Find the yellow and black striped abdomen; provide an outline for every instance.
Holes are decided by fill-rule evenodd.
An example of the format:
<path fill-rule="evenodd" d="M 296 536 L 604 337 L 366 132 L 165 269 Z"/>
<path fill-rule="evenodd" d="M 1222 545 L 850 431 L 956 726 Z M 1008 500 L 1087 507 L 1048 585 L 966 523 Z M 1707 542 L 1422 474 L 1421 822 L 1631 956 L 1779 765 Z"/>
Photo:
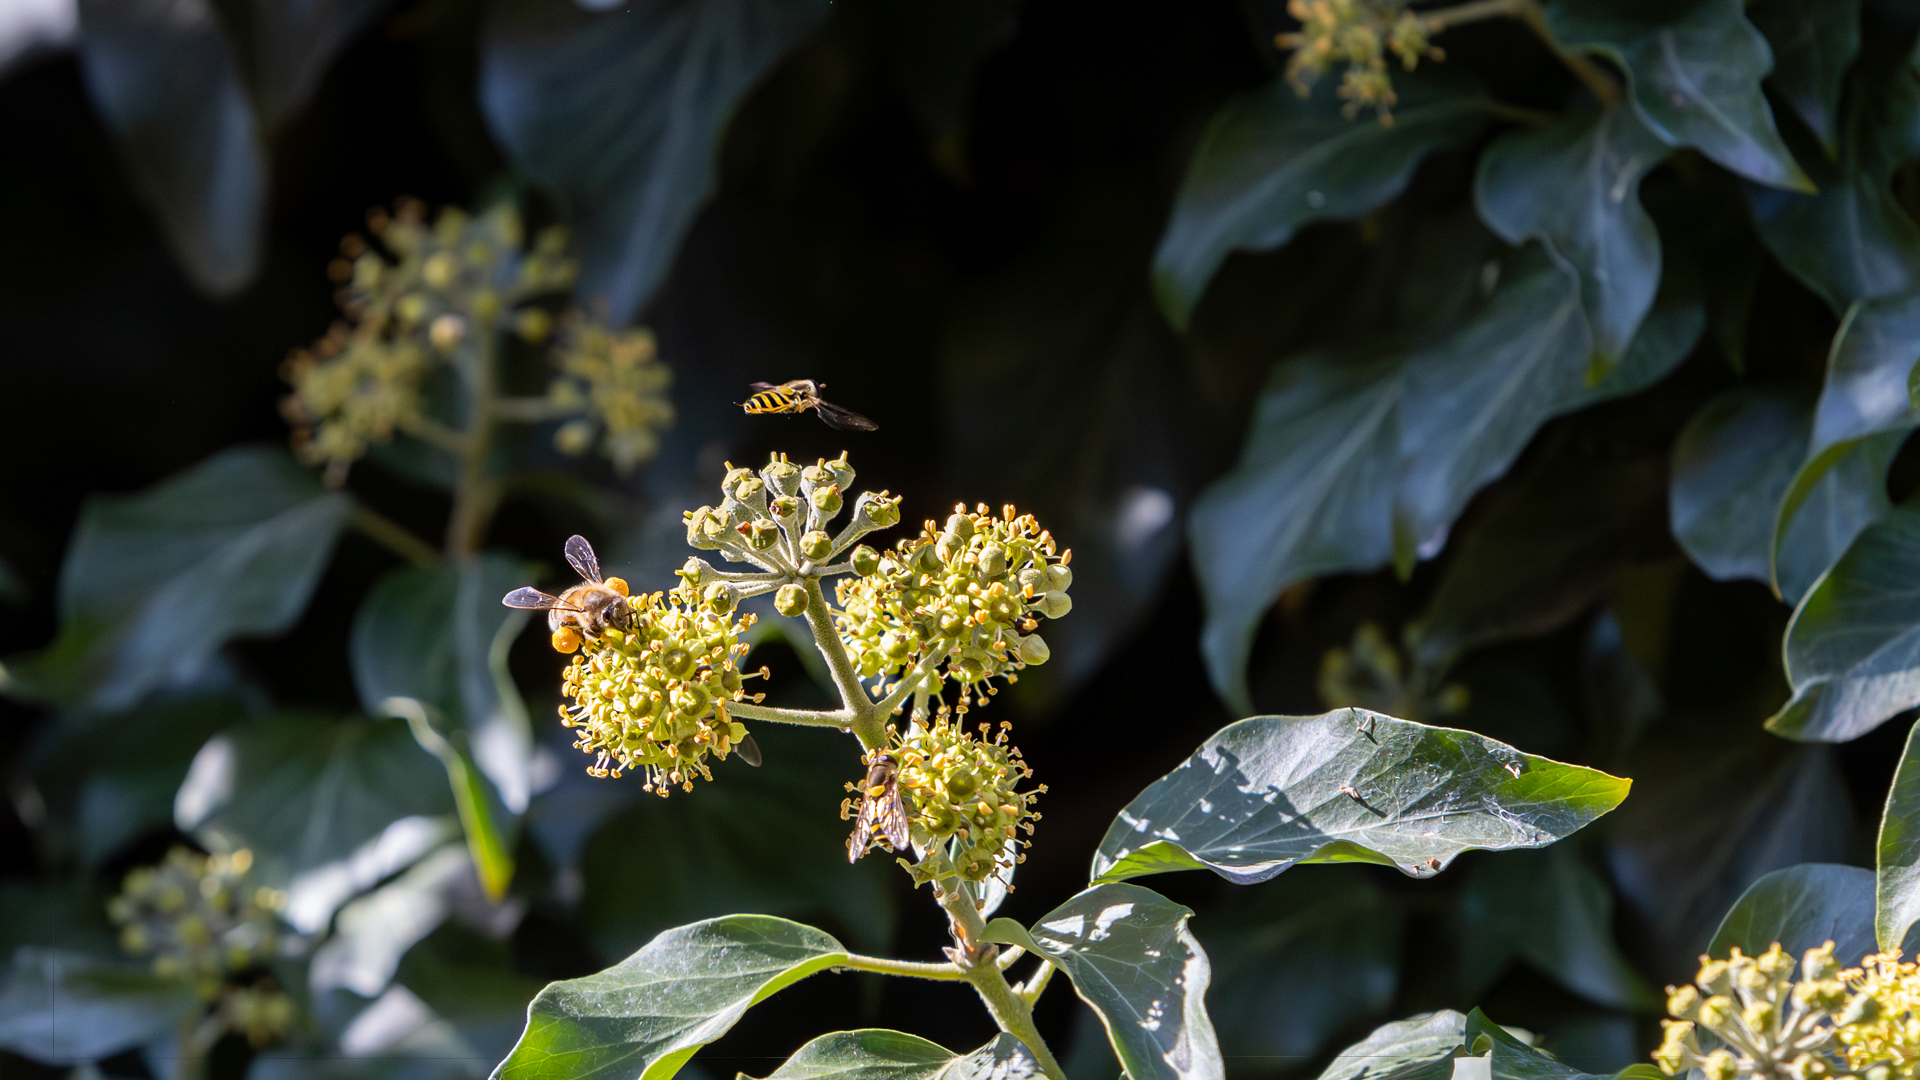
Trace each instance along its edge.
<path fill-rule="evenodd" d="M 799 412 L 805 409 L 807 403 L 798 395 L 785 389 L 775 389 L 754 394 L 743 405 L 744 411 L 749 414 L 770 414 Z"/>

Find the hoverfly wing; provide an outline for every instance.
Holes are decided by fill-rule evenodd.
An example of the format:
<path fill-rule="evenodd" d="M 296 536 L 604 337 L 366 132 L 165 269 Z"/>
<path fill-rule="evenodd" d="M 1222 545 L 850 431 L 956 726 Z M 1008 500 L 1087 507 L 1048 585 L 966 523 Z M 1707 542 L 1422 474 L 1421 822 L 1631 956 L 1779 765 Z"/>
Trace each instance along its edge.
<path fill-rule="evenodd" d="M 765 382 L 755 382 L 750 384 L 749 389 L 756 392 L 763 392 L 777 390 L 783 388 L 779 385 Z"/>
<path fill-rule="evenodd" d="M 875 422 L 859 414 L 815 397 L 812 403 L 820 418 L 829 426 L 838 430 L 849 431 L 875 431 L 879 427 Z"/>
<path fill-rule="evenodd" d="M 522 587 L 511 592 L 504 597 L 502 602 L 505 606 L 522 609 L 543 610 L 559 607 L 568 607 L 559 598 L 530 587 Z"/>
<path fill-rule="evenodd" d="M 904 803 L 897 783 L 891 783 L 878 801 L 878 808 L 875 812 L 875 825 L 887 839 L 895 853 L 909 851 L 911 835 Z"/>
<path fill-rule="evenodd" d="M 759 767 L 764 760 L 760 749 L 750 733 L 744 735 L 733 744 L 733 752 L 746 764 L 753 767 Z"/>
<path fill-rule="evenodd" d="M 569 563 L 583 579 L 591 582 L 598 583 L 604 580 L 595 554 L 589 542 L 583 536 L 575 535 L 569 538 L 565 545 L 565 555 Z"/>

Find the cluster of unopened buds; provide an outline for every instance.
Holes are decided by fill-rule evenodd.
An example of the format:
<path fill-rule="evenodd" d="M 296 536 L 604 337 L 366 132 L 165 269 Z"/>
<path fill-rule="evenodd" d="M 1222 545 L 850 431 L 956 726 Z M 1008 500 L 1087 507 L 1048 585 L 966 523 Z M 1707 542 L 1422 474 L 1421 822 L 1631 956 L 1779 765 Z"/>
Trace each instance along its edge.
<path fill-rule="evenodd" d="M 1397 102 L 1386 60 L 1391 53 L 1411 72 L 1422 58 L 1444 59 L 1443 51 L 1428 42 L 1436 27 L 1406 8 L 1405 0 L 1289 0 L 1287 11 L 1301 24 L 1299 31 L 1275 36 L 1278 47 L 1292 50 L 1286 74 L 1302 97 L 1309 95 L 1312 84 L 1338 62 L 1347 65 L 1338 94 L 1346 102 L 1345 113 L 1351 119 L 1363 108 L 1375 109 L 1383 126 L 1392 124 L 1391 109 Z"/>
<path fill-rule="evenodd" d="M 746 728 L 728 715 L 727 704 L 747 699 L 738 662 L 751 647 L 737 639 L 755 620 L 751 613 L 735 617 L 731 592 L 702 598 L 685 582 L 671 591 L 628 598 L 626 627 L 607 626 L 597 637 L 555 640 L 566 651 L 580 650 L 564 673 L 562 692 L 570 700 L 559 707 L 562 723 L 577 732 L 575 747 L 595 756 L 588 774 L 604 777 L 639 769 L 646 777 L 645 789 L 665 796 L 676 786 L 691 791 L 694 778 L 711 779 L 708 758 L 725 759 L 746 736 Z M 628 588 L 620 578 L 608 578 L 605 584 L 624 594 Z"/>
<path fill-rule="evenodd" d="M 460 434 L 430 413 L 431 380 L 442 369 L 479 370 L 510 336 L 548 353 L 557 374 L 545 399 L 509 419 L 567 420 L 554 435 L 561 450 L 576 454 L 597 445 L 619 470 L 628 471 L 657 452 L 659 434 L 674 418 L 665 394 L 670 378 L 646 330 L 612 331 L 574 310 L 557 320 L 549 310 L 573 285 L 578 272 L 563 228 L 544 229 L 528 245 L 519 213 L 504 203 L 475 215 L 446 207 L 429 222 L 424 204 L 402 199 L 392 213 L 376 209 L 368 218 L 370 238 L 350 234 L 329 269 L 343 315 L 311 348 L 294 350 L 281 370 L 294 391 L 282 400 L 282 413 L 294 427 L 293 444 L 302 461 L 326 466 L 328 483 L 342 483 L 352 463 L 399 432 L 454 449 Z"/>
<path fill-rule="evenodd" d="M 285 893 L 249 885 L 247 875 L 253 860 L 249 850 L 208 856 L 176 846 L 158 866 L 137 868 L 126 875 L 121 892 L 109 901 L 108 914 L 121 929 L 121 946 L 131 955 L 149 957 L 156 976 L 190 981 L 202 1000 L 216 1005 L 216 1016 L 226 1029 L 243 1034 L 257 1047 L 284 1037 L 293 1020 L 293 1004 L 263 969 L 277 952 Z"/>
<path fill-rule="evenodd" d="M 925 661 L 944 661 L 944 676 L 962 687 L 960 710 L 964 712 L 975 690 L 990 679 L 1046 662 L 1051 651 L 1037 631 L 1040 618 L 1059 618 L 1071 610 L 1071 552 L 1058 552 L 1053 539 L 1031 515 L 1019 515 L 1010 504 L 994 516 L 983 503 L 971 513 L 961 504 L 941 527 L 928 520 L 919 536 L 901 541 L 884 555 L 862 545 L 849 559 L 854 576 L 838 582 L 836 624 L 863 677 L 897 677 L 902 670 Z"/>
<path fill-rule="evenodd" d="M 1468 688 L 1454 682 L 1434 688 L 1428 674 L 1417 666 L 1409 673 L 1401 656 L 1378 625 L 1367 621 L 1358 627 L 1349 647 L 1334 647 L 1323 654 L 1317 687 L 1322 699 L 1332 708 L 1355 706 L 1399 717 L 1422 721 L 1452 716 L 1464 711 L 1470 700 Z"/>
<path fill-rule="evenodd" d="M 1901 962 L 1898 951 L 1865 957 L 1860 967 L 1842 970 L 1831 942 L 1805 952 L 1798 964 L 1777 943 L 1758 957 L 1746 957 L 1736 946 L 1727 961 L 1704 957 L 1694 985 L 1669 988 L 1668 1010 L 1676 1019 L 1665 1021 L 1665 1039 L 1652 1058 L 1669 1077 L 1696 1070 L 1704 1080 L 1738 1080 L 1751 1076 L 1813 1080 L 1848 1076 L 1871 1080 L 1912 1080 L 1920 1060 L 1920 967 Z"/>
<path fill-rule="evenodd" d="M 1006 722 L 996 731 L 982 723 L 976 735 L 943 708 L 929 727 L 917 727 L 905 738 L 896 736 L 891 747 L 874 753 L 891 757 L 902 807 L 909 823 L 912 842 L 927 854 L 912 869 L 917 882 L 956 876 L 977 883 L 994 876 L 1008 877 L 1014 865 L 1025 860 L 1023 849 L 1041 815 L 1031 807 L 1046 785 L 1020 790 L 1032 773 L 1017 747 L 1008 744 Z M 852 799 L 842 805 L 843 819 L 857 809 Z M 876 834 L 869 843 L 879 843 L 882 837 Z"/>

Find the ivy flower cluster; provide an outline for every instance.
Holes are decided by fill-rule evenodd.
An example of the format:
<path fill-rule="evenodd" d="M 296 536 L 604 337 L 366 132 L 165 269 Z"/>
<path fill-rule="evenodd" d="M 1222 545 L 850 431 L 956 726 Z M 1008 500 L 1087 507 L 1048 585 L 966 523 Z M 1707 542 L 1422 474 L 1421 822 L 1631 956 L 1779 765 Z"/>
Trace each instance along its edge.
<path fill-rule="evenodd" d="M 136 868 L 125 877 L 122 891 L 108 902 L 108 915 L 120 928 L 121 945 L 130 955 L 149 957 L 156 976 L 189 980 L 203 1001 L 216 1005 L 215 1015 L 226 1030 L 243 1033 L 256 1048 L 279 1039 L 289 1030 L 293 1017 L 293 1003 L 261 969 L 276 953 L 280 930 L 279 911 L 286 905 L 285 893 L 247 884 L 253 856 L 245 848 L 228 855 L 204 855 L 176 846 L 158 866 Z"/>
<path fill-rule="evenodd" d="M 1316 688 L 1323 699 L 1332 708 L 1355 706 L 1423 722 L 1464 712 L 1471 698 L 1467 687 L 1453 682 L 1434 689 L 1432 675 L 1417 664 L 1409 671 L 1401 655 L 1378 625 L 1367 621 L 1357 628 L 1350 646 L 1329 648 L 1323 655 Z"/>
<path fill-rule="evenodd" d="M 1397 102 L 1386 59 L 1390 53 L 1410 72 L 1422 58 L 1444 59 L 1443 51 L 1428 42 L 1436 28 L 1406 7 L 1404 0 L 1289 0 L 1288 13 L 1301 23 L 1300 31 L 1276 35 L 1277 46 L 1291 50 L 1286 75 L 1302 97 L 1310 95 L 1312 84 L 1339 62 L 1347 64 L 1338 93 L 1347 104 L 1343 112 L 1350 120 L 1363 108 L 1375 109 L 1383 126 L 1392 125 L 1391 109 Z"/>
<path fill-rule="evenodd" d="M 614 331 L 574 310 L 556 320 L 546 306 L 572 286 L 578 273 L 563 228 L 544 229 L 528 245 L 518 212 L 503 203 L 476 215 L 445 207 L 430 222 L 423 203 L 402 199 L 391 213 L 377 209 L 368 218 L 370 237 L 349 235 L 329 270 L 343 315 L 311 348 L 294 350 L 281 369 L 293 392 L 282 399 L 282 412 L 294 429 L 293 444 L 302 461 L 325 466 L 328 483 L 341 484 L 353 462 L 401 432 L 449 450 L 460 450 L 462 434 L 434 415 L 435 374 L 449 368 L 477 381 L 492 382 L 492 358 L 504 345 L 504 333 L 548 352 L 555 374 L 545 397 L 513 402 L 500 416 L 525 421 L 565 420 L 554 436 L 560 449 L 576 454 L 596 446 L 624 473 L 657 452 L 659 432 L 674 419 L 665 395 L 670 379 L 646 330 Z"/>
<path fill-rule="evenodd" d="M 1831 941 L 1804 953 L 1795 982 L 1795 962 L 1777 943 L 1758 957 L 1747 957 L 1736 947 L 1725 961 L 1704 957 L 1694 985 L 1669 988 L 1668 1010 L 1676 1019 L 1665 1021 L 1665 1039 L 1652 1058 L 1669 1077 L 1697 1069 L 1705 1080 L 1738 1080 L 1755 1075 L 1773 1080 L 1815 1080 L 1851 1076 L 1869 1080 L 1913 1080 L 1920 1057 L 1920 966 L 1901 962 L 1898 951 L 1865 957 L 1860 968 L 1841 970 Z"/>
<path fill-rule="evenodd" d="M 751 613 L 735 618 L 732 594 L 722 591 L 709 600 L 699 597 L 690 583 L 671 590 L 628 599 L 631 621 L 626 629 L 611 627 L 584 641 L 564 675 L 562 689 L 569 702 L 559 706 L 562 723 L 577 732 L 575 747 L 595 756 L 586 772 L 597 777 L 618 776 L 630 768 L 644 771 L 645 789 L 666 797 L 675 786 L 691 791 L 694 777 L 711 780 L 708 758 L 725 758 L 747 731 L 728 715 L 726 704 L 747 699 L 738 663 L 750 647 L 737 639 L 755 621 Z"/>
<path fill-rule="evenodd" d="M 837 583 L 837 626 L 863 677 L 892 677 L 927 658 L 945 660 L 944 675 L 963 687 L 962 712 L 973 689 L 989 679 L 1047 662 L 1051 651 L 1037 631 L 1039 618 L 1059 618 L 1071 610 L 1071 551 L 1057 552 L 1054 540 L 1031 515 L 1019 515 L 1010 504 L 996 517 L 982 503 L 972 513 L 958 505 L 943 527 L 927 520 L 919 537 L 903 540 L 884 555 L 863 546 L 855 550 L 850 561 L 854 576 Z"/>
<path fill-rule="evenodd" d="M 672 373 L 659 359 L 654 335 L 644 328 L 616 331 L 576 316 L 567 320 L 551 359 L 559 374 L 549 386 L 548 399 L 558 413 L 579 415 L 557 428 L 554 438 L 557 449 L 576 457 L 597 445 L 619 473 L 626 474 L 658 453 L 661 433 L 673 423 L 676 414 L 667 396 Z"/>
<path fill-rule="evenodd" d="M 928 728 L 918 728 L 885 752 L 896 761 L 898 787 L 915 841 L 929 853 L 914 869 L 916 882 L 955 876 L 978 883 L 997 875 L 1009 875 L 1014 864 L 1025 861 L 1024 848 L 1041 815 L 1031 807 L 1047 786 L 1019 789 L 1033 774 L 1017 747 L 1008 744 L 1006 722 L 989 739 L 990 725 L 981 724 L 977 735 L 949 715 L 941 715 Z M 842 804 L 843 819 L 851 812 L 851 800 Z"/>
<path fill-rule="evenodd" d="M 843 572 L 845 568 L 829 566 L 832 559 L 866 533 L 899 522 L 899 501 L 884 491 L 862 493 L 854 504 L 851 520 L 836 536 L 825 531 L 846 505 L 845 493 L 856 477 L 844 451 L 838 458 L 802 468 L 777 452 L 760 471 L 729 466 L 722 484 L 723 499 L 719 506 L 703 506 L 685 515 L 688 544 L 700 550 L 719 550 L 735 561 L 751 563 L 771 573 L 788 577 Z M 775 607 L 784 615 L 798 616 L 808 603 L 804 588 L 790 581 L 776 593 Z M 683 575 L 697 585 L 715 572 L 703 562 L 692 560 Z"/>

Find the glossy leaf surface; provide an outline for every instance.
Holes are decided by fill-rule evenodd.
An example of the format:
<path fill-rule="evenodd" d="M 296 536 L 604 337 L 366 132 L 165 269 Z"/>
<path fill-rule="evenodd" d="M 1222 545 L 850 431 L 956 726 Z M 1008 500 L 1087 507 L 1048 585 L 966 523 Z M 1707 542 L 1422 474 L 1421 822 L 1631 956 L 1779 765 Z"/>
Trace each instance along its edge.
<path fill-rule="evenodd" d="M 229 639 L 279 633 L 293 624 L 305 608 L 350 510 L 346 497 L 323 489 L 317 479 L 280 450 L 237 448 L 223 452 L 145 492 L 129 496 L 96 496 L 84 506 L 63 566 L 59 592 L 61 634 L 50 648 L 24 661 L 9 661 L 8 673 L 15 692 L 40 700 L 124 710 L 152 690 L 192 683 Z"/>
<path fill-rule="evenodd" d="M 1396 1080 L 1448 1080 L 1452 1074 L 1452 1060 L 1457 1051 L 1464 1048 L 1466 1016 L 1453 1010 L 1439 1010 L 1382 1025 L 1361 1041 L 1340 1052 L 1316 1080 L 1359 1080 L 1363 1077 L 1392 1078 Z"/>
<path fill-rule="evenodd" d="M 215 296 L 229 296 L 249 284 L 258 267 L 268 182 L 265 151 L 240 73 L 212 0 L 85 0 L 80 6 L 82 68 L 95 108 L 114 136 L 136 191 L 156 216 L 178 259 L 198 287 Z"/>
<path fill-rule="evenodd" d="M 1888 794 L 1876 844 L 1874 923 L 1876 938 L 1882 950 L 1904 949 L 1913 925 L 1920 920 L 1920 755 L 1915 754 L 1915 741 L 1920 738 L 1920 726 L 1914 727 L 1909 734 Z"/>
<path fill-rule="evenodd" d="M 493 1075 L 501 1080 L 663 1080 L 674 1075 L 701 1046 L 722 1036 L 752 1005 L 844 958 L 846 952 L 835 939 L 811 927 L 767 916 L 739 915 L 704 921 L 665 932 L 619 964 L 593 975 L 549 984 L 530 1004 L 527 1028 L 515 1048 Z"/>
<path fill-rule="evenodd" d="M 1138 885 L 1111 883 L 1091 887 L 1043 917 L 1030 930 L 1004 917 L 987 924 L 987 939 L 1022 946 L 1050 960 L 1072 980 L 1077 994 L 1100 1015 L 1112 1046 L 1128 1076 L 1148 1080 L 1218 1080 L 1225 1075 L 1220 1049 L 1204 1003 L 1212 971 L 1206 954 L 1186 925 L 1192 911 Z"/>
<path fill-rule="evenodd" d="M 1712 956 L 1724 958 L 1735 945 L 1750 957 L 1761 954 L 1777 941 L 1788 955 L 1797 960 L 1805 951 L 1831 940 L 1836 944 L 1835 958 L 1848 967 L 1857 963 L 1861 956 L 1876 950 L 1874 935 L 1874 881 L 1872 873 L 1860 868 L 1835 864 L 1805 863 L 1772 872 L 1756 881 L 1729 911 L 1707 950 Z"/>
<path fill-rule="evenodd" d="M 1474 195 L 1482 218 L 1501 237 L 1516 246 L 1529 238 L 1540 238 L 1578 278 L 1581 305 L 1602 365 L 1614 363 L 1625 351 L 1654 300 L 1661 273 L 1660 241 L 1653 221 L 1639 203 L 1639 181 L 1665 158 L 1667 148 L 1643 125 L 1632 108 L 1618 107 L 1603 111 L 1573 112 L 1543 129 L 1512 131 L 1494 142 L 1481 157 Z"/>
<path fill-rule="evenodd" d="M 1563 0 L 1546 8 L 1548 24 L 1555 39 L 1564 47 L 1595 52 L 1615 62 L 1628 73 L 1632 103 L 1652 133 L 1671 147 L 1694 146 L 1727 169 L 1760 183 L 1809 192 L 1812 186 L 1780 138 L 1760 85 L 1774 59 L 1764 37 L 1745 17 L 1741 0 Z"/>
<path fill-rule="evenodd" d="M 1748 7 L 1748 16 L 1768 39 L 1775 61 L 1768 81 L 1820 142 L 1831 158 L 1838 150 L 1840 102 L 1846 74 L 1860 47 L 1860 0 L 1760 0 Z"/>
<path fill-rule="evenodd" d="M 973 1053 L 959 1056 L 924 1038 L 887 1029 L 861 1029 L 828 1034 L 811 1040 L 763 1080 L 990 1080 L 1024 1080 L 1042 1074 L 1039 1066 L 1025 1046 L 1005 1032 Z"/>
<path fill-rule="evenodd" d="M 1793 698 L 1766 723 L 1769 731 L 1800 740 L 1839 742 L 1856 738 L 1920 701 L 1920 507 L 1909 502 L 1864 529 L 1824 579 L 1801 601 L 1787 630 L 1785 645 L 1786 670 L 1793 689 Z"/>
<path fill-rule="evenodd" d="M 559 198 L 582 251 L 581 296 L 606 300 L 615 323 L 637 318 L 671 266 L 682 240 L 713 188 L 720 140 L 740 100 L 779 58 L 816 27 L 829 9 L 824 0 L 642 0 L 594 15 L 567 0 L 513 0 L 495 7 L 485 46 L 480 97 L 492 129 L 520 169 Z"/>
<path fill-rule="evenodd" d="M 1484 1048 L 1488 1063 L 1488 1073 L 1496 1080 L 1588 1080 L 1606 1076 L 1610 1080 L 1658 1080 L 1663 1075 L 1651 1064 L 1633 1064 L 1615 1073 L 1588 1074 L 1522 1042 L 1506 1029 L 1490 1020 L 1477 1008 L 1467 1016 L 1464 1038 L 1474 1048 Z"/>
<path fill-rule="evenodd" d="M 1373 862 L 1396 867 L 1410 876 L 1431 875 L 1466 850 L 1541 847 L 1566 837 L 1612 809 L 1625 797 L 1631 781 L 1530 755 L 1470 732 L 1428 726 L 1358 709 L 1345 709 L 1311 717 L 1256 716 L 1221 729 L 1176 770 L 1151 785 L 1122 811 L 1096 852 L 1091 877 L 1107 882 L 1177 869 L 1207 868 L 1238 884 L 1261 882 L 1300 862 Z"/>
<path fill-rule="evenodd" d="M 1322 80 L 1310 98 L 1303 101 L 1289 84 L 1279 80 L 1229 99 L 1213 117 L 1189 165 L 1154 261 L 1155 288 L 1162 307 L 1174 325 L 1185 328 L 1207 285 L 1226 257 L 1234 250 L 1265 250 L 1285 244 L 1300 226 L 1312 221 L 1355 218 L 1398 196 L 1420 162 L 1432 150 L 1470 139 L 1487 124 L 1482 101 L 1468 89 L 1411 77 L 1404 79 L 1391 127 L 1345 117 L 1332 80 Z"/>

